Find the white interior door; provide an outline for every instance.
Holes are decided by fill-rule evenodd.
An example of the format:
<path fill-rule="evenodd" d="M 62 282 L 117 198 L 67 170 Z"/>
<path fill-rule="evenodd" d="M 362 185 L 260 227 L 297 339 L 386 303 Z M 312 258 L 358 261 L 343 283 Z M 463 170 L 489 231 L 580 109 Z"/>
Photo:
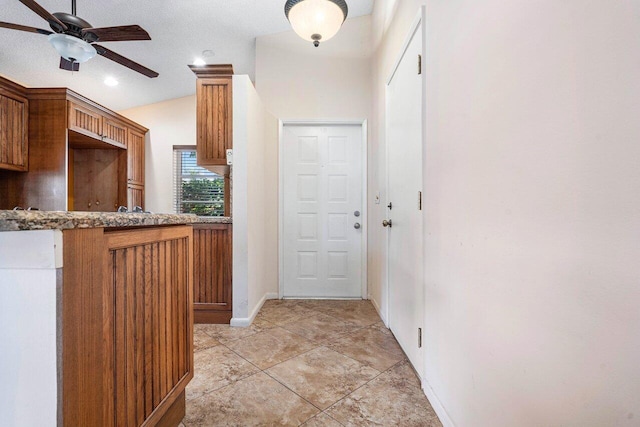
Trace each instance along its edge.
<path fill-rule="evenodd" d="M 362 294 L 362 236 L 364 225 L 363 217 L 362 154 L 362 127 L 355 125 L 314 126 L 304 125 L 285 125 L 283 129 L 283 235 L 283 297 L 332 298 L 359 298 Z"/>
<path fill-rule="evenodd" d="M 422 215 L 420 203 L 422 180 L 422 77 L 419 73 L 418 59 L 422 52 L 421 26 L 418 26 L 387 88 L 387 132 L 388 182 L 387 218 L 392 222 L 388 230 L 388 258 L 389 326 L 418 373 L 423 374 L 422 352 L 418 342 L 418 328 L 422 328 L 424 304 L 423 297 L 422 250 Z"/>

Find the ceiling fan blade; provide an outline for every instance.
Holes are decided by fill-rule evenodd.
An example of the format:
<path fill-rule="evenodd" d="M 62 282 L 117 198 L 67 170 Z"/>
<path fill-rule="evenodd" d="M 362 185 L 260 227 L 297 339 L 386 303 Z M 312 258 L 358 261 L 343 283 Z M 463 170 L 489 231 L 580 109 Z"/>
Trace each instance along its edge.
<path fill-rule="evenodd" d="M 88 33 L 95 35 L 95 41 L 101 42 L 116 41 L 127 41 L 148 40 L 152 39 L 144 29 L 137 25 L 129 25 L 127 26 L 122 26 L 98 28 L 86 28 L 81 31 L 84 36 Z M 88 39 L 92 39 L 91 35 Z"/>
<path fill-rule="evenodd" d="M 99 45 L 94 44 L 93 46 L 96 50 L 98 54 L 104 57 L 122 65 L 151 78 L 155 78 L 160 74 L 143 66 L 135 62 L 112 51 Z"/>
<path fill-rule="evenodd" d="M 22 25 L 3 22 L 0 22 L 0 27 L 28 32 L 37 33 L 41 34 L 46 35 L 52 34 L 52 32 L 47 30 Z"/>
<path fill-rule="evenodd" d="M 34 0 L 18 0 L 22 3 L 29 8 L 34 12 L 50 23 L 54 23 L 62 28 L 62 30 L 68 30 L 67 26 L 41 6 Z"/>
<path fill-rule="evenodd" d="M 62 57 L 60 59 L 60 69 L 66 70 L 69 71 L 79 71 L 79 63 L 70 61 Z"/>

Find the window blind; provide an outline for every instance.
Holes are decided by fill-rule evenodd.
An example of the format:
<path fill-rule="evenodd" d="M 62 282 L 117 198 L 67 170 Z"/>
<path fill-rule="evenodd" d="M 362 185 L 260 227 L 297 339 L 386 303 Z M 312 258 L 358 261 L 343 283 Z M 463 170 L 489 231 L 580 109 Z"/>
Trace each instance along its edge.
<path fill-rule="evenodd" d="M 174 192 L 175 212 L 195 214 L 201 216 L 224 216 L 224 177 L 197 165 L 195 147 L 189 148 L 174 148 Z"/>

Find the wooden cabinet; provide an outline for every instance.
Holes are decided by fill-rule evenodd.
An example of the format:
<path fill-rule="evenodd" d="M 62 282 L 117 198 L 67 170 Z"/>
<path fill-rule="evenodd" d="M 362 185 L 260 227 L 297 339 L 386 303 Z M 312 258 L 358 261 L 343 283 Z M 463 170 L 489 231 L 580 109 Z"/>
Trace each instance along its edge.
<path fill-rule="evenodd" d="M 111 118 L 103 117 L 103 139 L 104 141 L 114 145 L 127 146 L 128 135 L 130 131 L 126 125 L 122 122 L 116 119 Z"/>
<path fill-rule="evenodd" d="M 232 85 L 233 69 L 231 65 L 208 65 L 206 66 L 191 66 L 192 71 L 197 75 L 197 85 L 196 89 L 197 107 L 196 121 L 197 125 L 197 163 L 201 166 L 227 165 L 226 150 L 232 148 Z"/>
<path fill-rule="evenodd" d="M 196 323 L 229 323 L 232 316 L 232 224 L 193 224 L 194 258 L 194 318 Z"/>
<path fill-rule="evenodd" d="M 129 141 L 127 149 L 128 159 L 128 183 L 140 185 L 144 185 L 144 176 L 145 172 L 144 167 L 144 161 L 145 135 L 140 132 L 129 130 Z"/>
<path fill-rule="evenodd" d="M 68 128 L 72 130 L 95 139 L 102 139 L 102 115 L 97 111 L 81 105 L 77 103 L 69 102 L 68 105 Z"/>
<path fill-rule="evenodd" d="M 65 230 L 63 234 L 62 327 L 62 374 L 61 417 L 63 426 L 151 426 L 166 425 L 177 426 L 184 415 L 185 387 L 193 376 L 192 233 L 190 226 L 167 226 L 111 231 L 103 228 Z"/>
<path fill-rule="evenodd" d="M 27 98 L 11 90 L 16 86 L 9 84 L 12 83 L 0 78 L 0 169 L 5 169 L 19 171 L 26 171 L 28 167 L 28 102 Z"/>
<path fill-rule="evenodd" d="M 130 129 L 128 137 L 127 157 L 128 161 L 127 174 L 128 198 L 128 208 L 131 210 L 138 206 L 144 209 L 145 205 L 144 200 L 144 176 L 145 172 L 144 163 L 145 134 Z"/>
<path fill-rule="evenodd" d="M 126 189 L 124 181 L 124 173 L 126 166 L 126 150 L 115 149 L 69 148 L 69 173 L 68 210 L 80 211 L 113 212 L 117 210 L 119 206 L 126 203 Z"/>
<path fill-rule="evenodd" d="M 144 209 L 144 186 L 137 185 L 133 184 L 128 184 L 127 189 L 127 205 L 130 211 L 136 207 L 140 207 Z"/>
<path fill-rule="evenodd" d="M 105 114 L 105 112 L 93 106 L 79 102 L 68 102 L 68 128 L 71 130 L 87 137 L 102 141 L 120 148 L 126 148 L 128 133 L 128 128 L 122 121 Z"/>
<path fill-rule="evenodd" d="M 0 209 L 10 209 L 15 206 L 34 207 L 44 210 L 70 210 L 113 211 L 120 205 L 144 207 L 144 140 L 148 129 L 68 89 L 63 88 L 21 88 L 25 92 L 25 111 L 28 106 L 28 152 L 30 159 L 28 172 L 19 174 L 7 171 L 0 171 Z M 0 151 L 2 148 L 2 122 L 0 118 Z M 26 141 L 25 137 L 24 169 L 26 170 Z M 0 79 L 0 88 L 8 81 Z M 10 82 L 13 87 L 22 87 Z M 14 166 L 14 170 L 23 170 Z"/>

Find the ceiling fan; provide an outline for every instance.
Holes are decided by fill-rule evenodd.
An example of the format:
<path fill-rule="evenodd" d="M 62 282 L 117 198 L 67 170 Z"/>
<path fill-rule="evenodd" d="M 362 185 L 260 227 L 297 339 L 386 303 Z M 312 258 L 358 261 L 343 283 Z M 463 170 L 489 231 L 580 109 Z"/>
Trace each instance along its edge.
<path fill-rule="evenodd" d="M 61 56 L 60 68 L 65 70 L 74 71 L 79 71 L 79 64 L 92 58 L 97 54 L 151 78 L 158 77 L 158 73 L 95 43 L 99 42 L 122 41 L 151 40 L 150 36 L 144 29 L 137 25 L 119 26 L 114 27 L 94 28 L 86 21 L 76 16 L 76 0 L 72 0 L 72 14 L 61 12 L 51 14 L 34 0 L 18 0 L 47 21 L 53 31 L 4 22 L 0 22 L 0 27 L 17 30 L 47 35 L 50 42 Z"/>

